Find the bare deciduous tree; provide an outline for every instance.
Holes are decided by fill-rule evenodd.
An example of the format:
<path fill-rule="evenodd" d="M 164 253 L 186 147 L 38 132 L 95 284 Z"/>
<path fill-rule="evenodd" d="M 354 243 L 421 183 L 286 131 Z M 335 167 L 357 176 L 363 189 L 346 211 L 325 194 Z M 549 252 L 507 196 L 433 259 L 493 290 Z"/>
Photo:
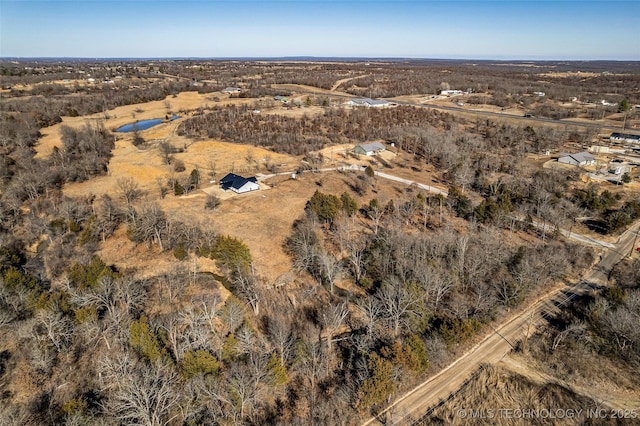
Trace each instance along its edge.
<path fill-rule="evenodd" d="M 416 296 L 409 290 L 408 286 L 395 279 L 389 282 L 383 283 L 382 287 L 376 292 L 375 297 L 380 305 L 382 316 L 392 328 L 394 336 L 398 336 L 401 328 L 415 311 L 417 300 Z"/>
<path fill-rule="evenodd" d="M 178 407 L 180 396 L 178 389 L 179 380 L 175 369 L 166 366 L 161 363 L 155 363 L 151 365 L 135 362 L 125 354 L 116 360 L 108 359 L 102 363 L 103 389 L 108 398 L 104 407 L 109 415 L 120 423 L 135 424 L 141 424 L 149 426 L 162 426 L 167 425 L 180 418 Z"/>
<path fill-rule="evenodd" d="M 289 358 L 293 342 L 293 332 L 291 320 L 282 313 L 276 311 L 270 318 L 268 325 L 268 336 L 271 343 L 275 349 L 280 359 L 280 362 L 284 365 Z"/>
<path fill-rule="evenodd" d="M 303 377 L 308 381 L 309 401 L 310 405 L 315 404 L 318 392 L 318 384 L 325 376 L 326 369 L 328 358 L 320 341 L 313 341 L 311 342 L 305 342 L 298 350 L 296 361 L 303 374 Z"/>
<path fill-rule="evenodd" d="M 375 337 L 377 328 L 378 321 L 382 318 L 382 306 L 377 299 L 372 296 L 368 295 L 360 300 L 359 298 L 356 305 L 360 312 L 366 328 L 367 334 L 370 338 Z"/>
<path fill-rule="evenodd" d="M 140 189 L 138 183 L 131 177 L 126 178 L 122 178 L 118 179 L 117 184 L 122 196 L 125 200 L 127 204 L 132 204 L 136 200 L 142 195 L 142 191 Z"/>
<path fill-rule="evenodd" d="M 330 292 L 332 294 L 334 293 L 334 289 L 335 281 L 340 275 L 342 271 L 342 264 L 340 260 L 335 257 L 335 256 L 324 249 L 320 249 L 319 253 L 317 255 L 318 263 L 321 268 L 321 275 L 326 281 L 329 286 Z"/>
<path fill-rule="evenodd" d="M 346 218 L 340 220 L 338 223 L 345 221 L 351 223 L 347 226 L 348 234 L 343 237 L 344 241 L 340 243 L 344 245 L 343 251 L 346 251 L 348 264 L 353 275 L 358 284 L 366 272 L 365 263 L 365 256 L 367 245 L 366 237 L 360 234 L 353 235 L 352 230 L 353 232 L 352 225 L 353 223 L 351 219 Z"/>
<path fill-rule="evenodd" d="M 334 336 L 340 329 L 344 323 L 350 312 L 347 306 L 346 302 L 339 304 L 330 304 L 324 308 L 321 316 L 321 320 L 326 336 L 325 336 L 329 352 L 331 353 L 332 348 L 332 344 L 334 341 Z"/>
<path fill-rule="evenodd" d="M 293 256 L 294 266 L 295 271 L 311 271 L 316 260 L 316 253 L 319 241 L 314 221 L 306 216 L 294 224 L 294 231 L 288 242 L 289 248 Z"/>
<path fill-rule="evenodd" d="M 112 235 L 118 225 L 122 222 L 123 214 L 116 206 L 112 199 L 106 193 L 97 201 L 96 212 L 97 219 L 96 224 L 102 241 L 105 241 L 108 236 Z"/>
<path fill-rule="evenodd" d="M 159 279 L 163 291 L 162 294 L 166 294 L 169 303 L 174 303 L 176 297 L 182 293 L 188 284 L 187 278 L 188 272 L 182 268 L 176 266 L 171 273 L 163 274 Z"/>
<path fill-rule="evenodd" d="M 158 144 L 159 153 L 161 158 L 163 162 L 163 164 L 171 164 L 171 162 L 173 158 L 172 153 L 173 155 L 174 150 L 173 146 L 168 142 L 167 141 L 163 141 Z"/>
<path fill-rule="evenodd" d="M 234 275 L 233 284 L 234 293 L 240 298 L 248 303 L 256 316 L 259 314 L 259 309 L 263 284 L 261 283 L 259 278 L 254 274 L 253 270 L 246 272 L 238 270 Z"/>
<path fill-rule="evenodd" d="M 36 317 L 36 333 L 42 333 L 55 348 L 59 351 L 69 344 L 73 334 L 73 325 L 70 319 L 62 314 L 59 310 L 52 306 L 51 308 L 40 311 Z"/>
<path fill-rule="evenodd" d="M 241 324 L 244 318 L 245 313 L 243 307 L 240 303 L 237 298 L 231 297 L 226 300 L 224 305 L 220 312 L 220 319 L 224 329 L 226 334 L 230 332 L 234 332 Z"/>
<path fill-rule="evenodd" d="M 164 250 L 164 242 L 169 225 L 169 223 L 164 212 L 157 203 L 152 203 L 143 207 L 139 216 L 134 210 L 130 221 L 130 225 L 132 229 L 131 236 L 134 241 L 142 242 L 145 241 L 150 243 L 154 242 L 159 245 L 160 250 Z"/>
<path fill-rule="evenodd" d="M 185 352 L 188 348 L 188 344 L 185 340 L 186 335 L 185 330 L 187 326 L 180 315 L 176 313 L 171 313 L 160 319 L 161 326 L 165 333 L 167 342 L 175 360 L 177 361 L 181 361 Z"/>

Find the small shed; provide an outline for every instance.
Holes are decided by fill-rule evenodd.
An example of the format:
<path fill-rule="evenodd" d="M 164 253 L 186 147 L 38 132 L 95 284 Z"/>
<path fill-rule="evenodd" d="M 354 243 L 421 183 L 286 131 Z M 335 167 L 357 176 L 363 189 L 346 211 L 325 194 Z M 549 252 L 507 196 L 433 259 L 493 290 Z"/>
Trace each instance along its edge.
<path fill-rule="evenodd" d="M 220 186 L 224 191 L 231 190 L 239 194 L 259 190 L 260 188 L 255 177 L 251 177 L 247 178 L 231 173 L 229 173 L 220 180 Z"/>
<path fill-rule="evenodd" d="M 380 152 L 385 151 L 385 147 L 382 143 L 378 142 L 372 142 L 374 143 L 363 144 L 359 144 L 354 147 L 353 152 L 357 154 L 363 155 L 372 156 Z"/>
<path fill-rule="evenodd" d="M 595 164 L 595 157 L 591 154 L 585 151 L 583 152 L 572 154 L 565 153 L 560 155 L 557 162 L 564 164 L 568 164 L 578 166 L 582 166 L 591 165 Z"/>

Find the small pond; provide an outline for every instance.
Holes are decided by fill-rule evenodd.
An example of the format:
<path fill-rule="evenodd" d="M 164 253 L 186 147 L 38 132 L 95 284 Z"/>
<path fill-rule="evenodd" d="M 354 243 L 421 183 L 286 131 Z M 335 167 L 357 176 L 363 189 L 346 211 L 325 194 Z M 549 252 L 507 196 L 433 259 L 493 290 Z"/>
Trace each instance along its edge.
<path fill-rule="evenodd" d="M 134 123 L 130 123 L 122 126 L 115 130 L 117 132 L 132 132 L 137 130 L 140 131 L 146 130 L 159 124 L 163 123 L 164 120 L 160 118 L 155 119 L 141 120 Z M 174 114 L 170 119 L 172 121 L 180 117 Z"/>

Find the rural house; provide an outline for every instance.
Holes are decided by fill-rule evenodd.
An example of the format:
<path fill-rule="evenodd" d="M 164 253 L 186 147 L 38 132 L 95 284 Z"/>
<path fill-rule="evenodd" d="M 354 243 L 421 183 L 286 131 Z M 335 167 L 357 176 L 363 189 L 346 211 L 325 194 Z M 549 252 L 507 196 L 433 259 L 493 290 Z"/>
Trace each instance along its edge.
<path fill-rule="evenodd" d="M 610 141 L 633 143 L 640 144 L 640 135 L 638 135 L 619 133 L 615 132 L 610 135 Z"/>
<path fill-rule="evenodd" d="M 222 93 L 228 93 L 232 94 L 237 93 L 241 93 L 241 88 L 235 87 L 228 87 L 224 89 L 223 88 Z"/>
<path fill-rule="evenodd" d="M 245 178 L 241 176 L 231 173 L 229 173 L 220 180 L 220 185 L 222 189 L 226 191 L 230 189 L 231 190 L 239 194 L 259 190 L 260 188 L 255 177 Z"/>
<path fill-rule="evenodd" d="M 578 166 L 592 165 L 595 164 L 595 157 L 591 154 L 585 151 L 586 152 L 582 152 L 573 154 L 561 154 L 559 158 L 558 157 L 558 162 L 564 164 L 568 164 Z"/>
<path fill-rule="evenodd" d="M 348 101 L 347 104 L 353 106 L 376 107 L 383 107 L 388 106 L 393 104 L 385 100 L 376 100 L 368 98 L 357 98 Z"/>
<path fill-rule="evenodd" d="M 378 142 L 372 142 L 374 143 L 362 144 L 356 145 L 352 151 L 357 154 L 371 156 L 381 152 L 385 151 L 385 147 L 382 143 Z"/>

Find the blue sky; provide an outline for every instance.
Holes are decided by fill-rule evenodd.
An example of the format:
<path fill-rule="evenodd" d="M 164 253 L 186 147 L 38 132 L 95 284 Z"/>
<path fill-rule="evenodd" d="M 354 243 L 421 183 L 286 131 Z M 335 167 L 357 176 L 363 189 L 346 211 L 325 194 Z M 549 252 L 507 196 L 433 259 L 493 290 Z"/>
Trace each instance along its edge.
<path fill-rule="evenodd" d="M 220 0 L 188 0 L 176 1 L 138 0 L 123 1 L 99 0 L 0 0 L 0 56 L 37 57 L 271 57 L 278 56 L 385 57 L 502 59 L 605 59 L 640 60 L 640 38 L 638 34 L 639 0 L 613 1 L 544 0 L 534 1 L 506 0 L 499 1 L 337 0 L 224 1 Z"/>

